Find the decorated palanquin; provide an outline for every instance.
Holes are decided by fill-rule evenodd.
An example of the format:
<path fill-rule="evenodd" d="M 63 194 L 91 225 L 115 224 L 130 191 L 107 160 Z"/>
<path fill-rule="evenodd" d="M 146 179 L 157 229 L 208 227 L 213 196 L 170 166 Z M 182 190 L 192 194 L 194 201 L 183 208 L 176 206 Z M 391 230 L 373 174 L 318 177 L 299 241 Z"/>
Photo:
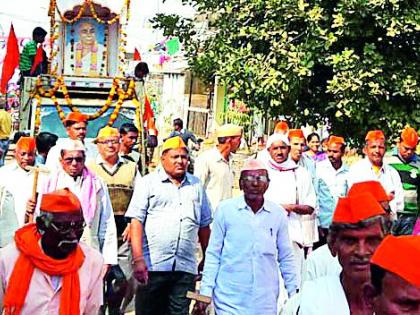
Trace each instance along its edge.
<path fill-rule="evenodd" d="M 50 30 L 50 42 L 49 73 L 35 78 L 25 78 L 22 100 L 20 129 L 29 129 L 35 134 L 41 131 L 48 131 L 56 134 L 61 137 L 66 137 L 65 129 L 62 122 L 69 111 L 80 111 L 87 115 L 89 121 L 93 121 L 89 125 L 87 138 L 94 138 L 100 128 L 106 125 L 117 127 L 126 122 L 133 122 L 140 127 L 142 89 L 139 82 L 135 82 L 133 78 L 126 78 L 127 64 L 125 55 L 127 39 L 126 29 L 130 16 L 130 0 L 110 0 L 106 1 L 76 0 L 51 0 L 48 13 L 51 19 Z"/>

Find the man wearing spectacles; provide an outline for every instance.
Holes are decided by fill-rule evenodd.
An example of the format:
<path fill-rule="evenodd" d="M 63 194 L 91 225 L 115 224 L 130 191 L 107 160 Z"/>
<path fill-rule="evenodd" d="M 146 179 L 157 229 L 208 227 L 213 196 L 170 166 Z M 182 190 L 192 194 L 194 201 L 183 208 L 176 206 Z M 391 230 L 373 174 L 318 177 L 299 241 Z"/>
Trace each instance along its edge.
<path fill-rule="evenodd" d="M 79 241 L 82 236 L 85 225 L 80 200 L 67 188 L 43 195 L 40 207 L 40 214 L 37 218 L 35 223 L 28 224 L 16 231 L 14 242 L 0 250 L 0 313 L 13 314 L 97 314 L 102 301 L 102 280 L 101 267 L 103 260 L 100 253 Z"/>
<path fill-rule="evenodd" d="M 48 193 L 57 189 L 62 189 L 66 187 L 79 198 L 82 206 L 84 220 L 86 224 L 82 238 L 83 241 L 94 248 L 101 251 L 104 258 L 104 266 L 103 273 L 105 274 L 111 265 L 115 265 L 118 263 L 117 254 L 117 231 L 113 213 L 112 206 L 108 190 L 104 182 L 85 166 L 86 157 L 85 152 L 85 148 L 82 142 L 78 140 L 65 139 L 60 145 L 62 149 L 60 159 L 61 169 L 56 172 L 50 174 L 40 185 L 40 196 L 38 199 L 38 203 L 43 194 Z"/>
<path fill-rule="evenodd" d="M 129 231 L 129 225 L 124 217 L 131 199 L 137 176 L 139 176 L 137 170 L 136 163 L 123 158 L 119 156 L 121 141 L 118 129 L 107 126 L 99 130 L 97 137 L 94 141 L 97 145 L 99 154 L 95 161 L 89 162 L 87 166 L 91 170 L 106 183 L 110 196 L 117 229 L 118 247 L 118 266 L 114 266 L 108 277 L 111 277 L 117 267 L 118 271 L 118 275 L 124 274 L 125 279 L 112 279 L 119 283 L 118 290 L 114 290 L 113 292 L 107 291 L 105 305 L 108 309 L 110 315 L 124 313 L 124 309 L 119 310 L 124 297 L 126 306 L 134 296 L 134 282 L 131 278 L 132 272 L 129 259 L 130 253 L 128 241 Z"/>
<path fill-rule="evenodd" d="M 298 279 L 293 252 L 289 239 L 287 228 L 288 224 L 286 211 L 272 202 L 265 199 L 264 194 L 269 186 L 269 176 L 265 165 L 259 160 L 252 159 L 247 161 L 242 169 L 239 184 L 245 195 L 222 201 L 215 212 L 212 231 L 206 253 L 206 258 L 200 290 L 200 294 L 211 298 L 217 314 L 258 314 L 271 315 L 278 314 L 277 307 L 277 300 L 279 292 L 279 269 L 282 274 L 290 297 L 298 290 Z M 208 304 L 201 302 L 197 302 L 195 308 L 196 314 L 204 314 Z"/>

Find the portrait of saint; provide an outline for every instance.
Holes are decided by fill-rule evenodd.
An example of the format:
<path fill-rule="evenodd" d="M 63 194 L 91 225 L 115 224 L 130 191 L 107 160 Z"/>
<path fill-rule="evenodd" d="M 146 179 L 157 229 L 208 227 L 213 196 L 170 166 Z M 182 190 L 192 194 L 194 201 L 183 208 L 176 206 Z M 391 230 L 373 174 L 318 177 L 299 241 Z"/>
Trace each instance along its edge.
<path fill-rule="evenodd" d="M 65 73 L 65 74 L 81 76 L 99 76 L 106 75 L 106 60 L 105 39 L 104 35 L 105 31 L 105 26 L 92 19 L 81 19 L 72 25 L 67 25 L 66 36 Z"/>

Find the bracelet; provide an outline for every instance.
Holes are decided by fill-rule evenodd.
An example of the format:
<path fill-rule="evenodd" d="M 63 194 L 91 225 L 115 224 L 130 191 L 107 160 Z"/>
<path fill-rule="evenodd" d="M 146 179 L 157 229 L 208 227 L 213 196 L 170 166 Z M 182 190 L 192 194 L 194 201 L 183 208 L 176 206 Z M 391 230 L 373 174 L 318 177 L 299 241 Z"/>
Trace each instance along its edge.
<path fill-rule="evenodd" d="M 143 261 L 145 260 L 143 256 L 139 256 L 134 258 L 133 258 L 131 262 L 132 265 L 136 264 L 138 262 Z"/>

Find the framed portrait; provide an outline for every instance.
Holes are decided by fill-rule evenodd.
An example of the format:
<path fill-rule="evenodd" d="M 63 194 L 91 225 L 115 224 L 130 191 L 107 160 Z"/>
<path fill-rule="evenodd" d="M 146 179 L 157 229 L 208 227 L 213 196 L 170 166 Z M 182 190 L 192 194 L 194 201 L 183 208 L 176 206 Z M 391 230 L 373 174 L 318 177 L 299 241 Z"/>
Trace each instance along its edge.
<path fill-rule="evenodd" d="M 64 52 L 63 56 L 64 74 L 68 75 L 94 77 L 103 76 L 108 76 L 109 72 L 108 61 L 108 25 L 99 23 L 94 18 L 83 18 L 72 24 L 64 24 Z"/>

